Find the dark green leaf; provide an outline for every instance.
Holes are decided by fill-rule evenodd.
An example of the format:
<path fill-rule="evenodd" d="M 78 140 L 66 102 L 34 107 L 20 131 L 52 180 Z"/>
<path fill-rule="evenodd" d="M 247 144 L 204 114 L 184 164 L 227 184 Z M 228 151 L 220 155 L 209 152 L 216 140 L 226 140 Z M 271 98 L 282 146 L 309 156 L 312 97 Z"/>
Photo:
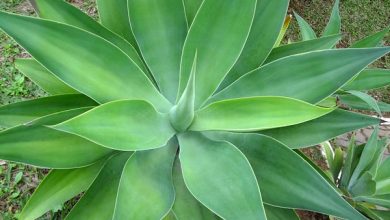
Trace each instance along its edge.
<path fill-rule="evenodd" d="M 188 25 L 188 27 L 190 27 L 195 17 L 195 16 L 199 9 L 203 1 L 204 0 L 183 0 L 184 8 L 185 6 L 186 17 Z"/>
<path fill-rule="evenodd" d="M 342 88 L 345 90 L 369 90 L 379 88 L 386 86 L 390 84 L 390 70 L 386 69 L 366 69 L 361 72 L 355 79 L 347 84 Z"/>

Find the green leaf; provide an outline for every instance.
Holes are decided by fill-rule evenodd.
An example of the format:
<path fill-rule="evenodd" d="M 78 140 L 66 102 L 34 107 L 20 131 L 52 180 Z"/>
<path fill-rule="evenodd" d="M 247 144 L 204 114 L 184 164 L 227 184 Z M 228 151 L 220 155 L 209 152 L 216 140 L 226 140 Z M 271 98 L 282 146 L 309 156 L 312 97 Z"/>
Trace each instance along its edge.
<path fill-rule="evenodd" d="M 372 109 L 376 111 L 378 115 L 382 117 L 382 114 L 377 102 L 374 98 L 367 94 L 366 93 L 354 90 L 350 90 L 346 92 L 360 99 L 369 105 L 371 109 Z"/>
<path fill-rule="evenodd" d="M 340 95 L 338 96 L 340 103 L 341 103 L 353 109 L 366 110 L 371 111 L 374 109 L 364 101 L 357 97 L 352 95 Z M 382 102 L 378 102 L 378 105 L 381 112 L 390 112 L 390 104 Z"/>
<path fill-rule="evenodd" d="M 371 210 L 373 209 L 369 210 L 375 214 L 375 216 L 376 216 L 380 218 L 379 220 L 383 220 L 390 219 L 390 214 L 389 210 Z"/>
<path fill-rule="evenodd" d="M 348 184 L 349 186 L 349 181 L 355 168 L 357 164 L 356 161 L 357 161 L 359 156 L 358 153 L 359 151 L 355 148 L 357 148 L 355 144 L 355 135 L 353 134 L 351 138 L 349 143 L 347 152 L 343 168 L 342 169 L 339 185 L 343 190 L 347 190 Z"/>
<path fill-rule="evenodd" d="M 378 195 L 390 194 L 390 158 L 387 158 L 379 167 L 378 171 L 375 177 L 375 180 L 377 184 L 376 186 L 376 190 L 375 194 Z"/>
<path fill-rule="evenodd" d="M 289 44 L 274 48 L 269 55 L 264 63 L 265 64 L 269 63 L 278 59 L 286 57 L 292 55 L 303 53 L 319 50 L 330 49 L 334 47 L 337 42 L 341 39 L 341 35 L 334 35 L 332 36 L 331 36 L 300 42 Z"/>
<path fill-rule="evenodd" d="M 287 30 L 290 24 L 292 17 L 292 15 L 288 14 L 285 18 L 283 25 L 284 26 L 282 26 L 276 41 L 274 45 L 274 47 L 276 47 L 280 46 L 280 45 L 282 41 L 285 36 Z"/>
<path fill-rule="evenodd" d="M 180 160 L 182 168 L 184 180 L 186 185 L 195 198 L 223 219 L 266 219 L 261 197 L 257 182 L 250 165 L 248 161 L 245 157 L 236 147 L 229 143 L 213 141 L 198 133 L 192 132 L 178 134 L 180 146 Z"/>
<path fill-rule="evenodd" d="M 381 121 L 380 119 L 364 115 L 338 109 L 330 113 L 317 119 L 300 124 L 286 127 L 261 131 L 261 133 L 274 138 L 282 142 L 291 148 L 301 148 L 315 145 L 343 134 L 352 131 L 365 127 L 373 125 L 378 125 Z"/>
<path fill-rule="evenodd" d="M 23 209 L 18 219 L 29 220 L 34 220 L 41 216 L 45 213 L 59 206 L 62 206 L 63 203 L 89 188 L 89 187 L 95 179 L 104 165 L 104 161 L 101 161 L 93 165 L 84 168 L 65 170 L 52 170 L 41 183 L 35 191 Z"/>
<path fill-rule="evenodd" d="M 119 186 L 117 199 L 114 216 L 114 220 L 131 219 L 162 219 L 170 210 L 174 202 L 175 193 L 174 191 L 172 179 L 172 173 L 173 165 L 177 150 L 177 142 L 172 140 L 163 148 L 146 151 L 137 151 L 128 160 L 123 171 Z"/>
<path fill-rule="evenodd" d="M 134 47 L 121 37 L 115 34 L 107 29 L 97 22 L 92 18 L 77 8 L 66 2 L 62 0 L 30 0 L 34 2 L 34 7 L 41 18 L 55 21 L 77 27 L 89 32 L 97 35 L 112 43 L 121 49 L 125 53 L 146 73 L 148 73 L 146 68 L 137 52 Z M 115 15 L 119 14 L 115 11 Z"/>
<path fill-rule="evenodd" d="M 45 91 L 52 95 L 71 94 L 78 93 L 77 91 L 67 85 L 56 77 L 40 64 L 33 59 L 16 59 L 15 64 L 16 68 L 22 72 L 26 76 Z"/>
<path fill-rule="evenodd" d="M 299 218 L 295 212 L 294 210 L 281 208 L 272 206 L 270 205 L 266 205 L 264 206 L 267 218 L 267 220 L 299 220 Z"/>
<path fill-rule="evenodd" d="M 14 103 L 6 105 L 0 107 L 0 125 L 7 128 L 29 122 L 40 117 L 59 112 L 76 108 L 96 106 L 96 102 L 83 95 L 77 94 L 71 94 L 65 95 L 52 96 Z"/>
<path fill-rule="evenodd" d="M 90 109 L 91 108 L 81 108 L 57 113 L 40 118 L 27 124 L 18 126 L 4 131 L 0 132 L 0 159 L 24 163 L 42 167 L 57 168 L 75 168 L 89 165 L 110 154 L 112 150 L 100 146 L 76 136 L 48 128 L 46 125 L 52 125 L 76 116 Z"/>
<path fill-rule="evenodd" d="M 187 26 L 183 4 L 183 0 L 168 0 L 164 1 L 158 0 L 128 0 L 128 6 L 131 26 L 143 56 L 157 83 L 161 91 L 171 102 L 175 101 L 177 95 L 180 67 L 180 63 L 183 45 L 187 34 Z"/>
<path fill-rule="evenodd" d="M 138 100 L 125 100 L 121 101 L 116 101 L 101 105 L 81 115 L 54 126 L 51 128 L 77 135 L 92 141 L 100 145 L 113 149 L 127 151 L 152 149 L 164 146 L 175 133 L 174 129 L 170 125 L 167 114 L 163 114 L 156 111 L 152 105 L 147 102 Z"/>
<path fill-rule="evenodd" d="M 149 101 L 155 105 L 158 109 L 167 111 L 170 107 L 169 102 L 161 95 L 142 71 L 131 59 L 118 48 L 105 40 L 95 35 L 77 28 L 55 22 L 0 12 L 0 27 L 8 34 L 12 37 L 22 46 L 40 63 L 51 72 L 66 83 L 78 91 L 91 97 L 101 103 L 107 102 L 120 99 L 144 99 Z M 112 60 L 116 62 L 107 62 L 107 56 Z"/>
<path fill-rule="evenodd" d="M 184 181 L 183 177 L 180 163 L 178 157 L 175 161 L 173 173 L 173 179 L 175 190 L 175 201 L 172 209 L 176 216 L 180 220 L 184 220 L 188 219 L 195 220 L 215 220 L 220 218 L 216 216 L 199 202 L 197 201 L 187 188 Z"/>
<path fill-rule="evenodd" d="M 330 18 L 327 25 L 324 30 L 323 35 L 323 36 L 327 36 L 341 33 L 341 20 L 339 8 L 340 1 L 339 0 L 335 0 L 335 1 Z"/>
<path fill-rule="evenodd" d="M 386 69 L 367 69 L 363 71 L 355 78 L 355 79 L 343 87 L 344 90 L 369 90 L 384 87 L 390 84 L 390 70 Z"/>
<path fill-rule="evenodd" d="M 337 101 L 338 102 L 337 98 L 333 96 L 330 96 L 328 97 L 317 104 L 318 106 L 331 108 L 332 107 L 337 107 L 338 105 Z"/>
<path fill-rule="evenodd" d="M 131 28 L 130 23 L 128 12 L 128 0 L 116 0 L 113 5 L 112 0 L 96 0 L 100 20 L 101 24 L 113 32 L 121 36 L 125 39 L 135 48 L 139 47 L 138 46 L 134 36 Z"/>
<path fill-rule="evenodd" d="M 317 38 L 316 34 L 309 23 L 308 23 L 298 14 L 294 11 L 294 16 L 296 17 L 300 31 L 300 36 L 301 34 L 302 41 L 306 41 L 313 40 Z"/>
<path fill-rule="evenodd" d="M 182 94 L 189 79 L 196 51 L 197 54 L 196 94 L 196 99 L 195 104 L 196 108 L 200 107 L 214 92 L 225 76 L 232 67 L 238 58 L 244 46 L 248 36 L 255 12 L 256 0 L 238 1 L 212 0 L 205 0 L 198 12 L 190 29 L 184 45 L 181 66 L 179 89 L 178 98 Z M 209 19 L 211 14 L 214 19 Z"/>
<path fill-rule="evenodd" d="M 270 1 L 258 0 L 257 2 L 256 11 L 251 30 L 244 48 L 239 58 L 233 68 L 231 69 L 222 83 L 219 89 L 222 89 L 226 87 L 246 73 L 261 66 L 271 51 L 277 40 L 278 35 L 284 22 L 288 7 L 289 1 L 287 0 Z"/>
<path fill-rule="evenodd" d="M 304 160 L 294 152 L 286 146 L 275 140 L 266 136 L 256 134 L 242 133 L 215 132 L 209 134 L 218 140 L 228 141 L 236 146 L 245 154 L 252 166 L 259 183 L 264 202 L 267 204 L 285 208 L 309 210 L 348 219 L 366 219 L 345 201 L 331 185 Z"/>
<path fill-rule="evenodd" d="M 355 198 L 356 201 L 364 202 L 369 203 L 375 204 L 380 206 L 385 207 L 390 209 L 390 194 L 385 194 L 387 195 L 379 195 L 371 197 L 363 197 L 365 196 Z"/>
<path fill-rule="evenodd" d="M 215 102 L 196 112 L 195 120 L 189 129 L 194 131 L 217 130 L 242 131 L 254 131 L 287 126 L 297 124 L 317 118 L 329 113 L 335 109 L 318 107 L 301 101 L 284 97 L 252 97 L 250 98 L 234 99 Z"/>
<path fill-rule="evenodd" d="M 268 64 L 245 75 L 228 87 L 216 94 L 208 103 L 226 99 L 256 96 L 284 96 L 302 100 L 314 104 L 321 101 L 334 93 L 369 64 L 380 57 L 390 52 L 390 47 L 386 48 L 356 49 L 345 49 L 317 51 L 290 56 Z"/>
<path fill-rule="evenodd" d="M 350 193 L 353 197 L 364 196 L 370 196 L 374 195 L 376 188 L 376 183 L 373 179 L 373 177 L 369 172 L 365 172 L 356 182 L 353 186 L 351 186 L 349 191 Z"/>
<path fill-rule="evenodd" d="M 203 1 L 204 0 L 183 0 L 183 3 L 185 8 L 187 24 L 188 24 L 188 27 L 190 27 L 195 17 L 195 16 L 199 9 Z"/>
<path fill-rule="evenodd" d="M 126 162 L 129 158 L 133 152 L 126 152 L 124 153 L 119 153 L 112 157 L 108 160 L 96 179 L 76 205 L 72 208 L 71 212 L 67 215 L 66 220 L 70 220 L 75 219 L 75 220 L 84 219 L 112 219 L 114 212 L 115 208 L 118 189 L 119 184 L 123 169 Z"/>
<path fill-rule="evenodd" d="M 364 38 L 356 42 L 349 47 L 354 48 L 358 48 L 371 47 L 375 47 L 380 46 L 381 43 L 384 38 L 388 33 L 390 29 L 390 27 L 387 27 L 387 28 L 379 32 Z"/>

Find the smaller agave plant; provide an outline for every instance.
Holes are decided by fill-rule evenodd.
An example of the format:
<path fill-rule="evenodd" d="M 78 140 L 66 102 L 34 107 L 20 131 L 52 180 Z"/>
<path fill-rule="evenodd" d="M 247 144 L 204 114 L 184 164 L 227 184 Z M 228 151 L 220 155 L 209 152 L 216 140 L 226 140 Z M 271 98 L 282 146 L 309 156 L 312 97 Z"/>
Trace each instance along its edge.
<path fill-rule="evenodd" d="M 334 45 L 340 40 L 340 23 L 337 0 L 326 30 L 321 38 L 279 46 L 289 1 L 223 0 L 97 0 L 100 22 L 96 21 L 62 0 L 30 0 L 40 18 L 22 16 L 0 11 L 0 27 L 30 53 L 33 58 L 16 61 L 16 66 L 28 77 L 48 92 L 50 96 L 0 107 L 0 124 L 8 128 L 0 133 L 0 159 L 19 162 L 52 169 L 36 190 L 20 214 L 19 219 L 36 219 L 48 211 L 57 209 L 66 201 L 83 193 L 80 199 L 67 216 L 67 220 L 78 219 L 118 219 L 298 219 L 294 209 L 308 210 L 351 220 L 366 219 L 304 158 L 294 149 L 316 145 L 344 133 L 367 126 L 381 124 L 381 119 L 340 109 L 336 105 L 335 93 L 361 94 L 344 89 L 349 82 L 359 79 L 361 71 L 374 61 L 390 52 L 389 47 L 376 47 L 377 38 L 365 40 L 364 48 L 335 49 Z M 378 83 L 377 78 L 368 77 L 371 82 Z M 362 98 L 368 104 L 370 99 Z"/>
<path fill-rule="evenodd" d="M 322 144 L 330 170 L 329 171 L 332 180 L 344 195 L 347 198 L 351 200 L 353 205 L 360 211 L 370 218 L 378 220 L 385 220 L 390 218 L 390 157 L 384 158 L 384 152 L 389 143 L 387 137 L 378 141 L 378 127 L 376 127 L 366 144 L 356 146 L 353 135 L 347 150 L 345 154 L 341 148 L 337 148 L 333 151 L 329 141 Z"/>

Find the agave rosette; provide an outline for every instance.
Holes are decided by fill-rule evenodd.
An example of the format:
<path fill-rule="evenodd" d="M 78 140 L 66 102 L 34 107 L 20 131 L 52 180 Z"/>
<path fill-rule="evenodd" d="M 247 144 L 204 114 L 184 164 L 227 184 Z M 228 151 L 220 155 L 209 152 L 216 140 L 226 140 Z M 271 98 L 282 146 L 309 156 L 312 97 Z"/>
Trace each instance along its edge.
<path fill-rule="evenodd" d="M 387 47 L 348 49 L 332 49 L 340 38 L 339 33 L 329 33 L 322 38 L 274 48 L 286 15 L 288 0 L 275 1 L 177 0 L 97 0 L 100 24 L 63 0 L 31 0 L 40 18 L 27 17 L 0 11 L 0 28 L 12 37 L 32 55 L 33 59 L 17 60 L 17 67 L 52 96 L 0 107 L 0 124 L 8 128 L 0 134 L 0 158 L 53 169 L 36 190 L 20 215 L 20 219 L 35 219 L 84 191 L 83 195 L 65 219 L 260 219 L 297 218 L 294 209 L 304 209 L 348 219 L 365 219 L 303 158 L 292 149 L 315 145 L 343 133 L 363 127 L 381 123 L 379 119 L 335 108 L 332 95 L 353 79 L 368 65 L 390 51 Z M 336 21 L 331 19 L 328 26 L 334 26 Z"/>

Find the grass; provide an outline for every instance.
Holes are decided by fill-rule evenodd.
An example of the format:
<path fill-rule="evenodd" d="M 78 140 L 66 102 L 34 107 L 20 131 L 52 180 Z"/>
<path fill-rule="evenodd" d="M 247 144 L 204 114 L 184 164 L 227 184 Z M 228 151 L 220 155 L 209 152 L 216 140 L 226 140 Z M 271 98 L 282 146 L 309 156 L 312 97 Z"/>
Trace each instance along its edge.
<path fill-rule="evenodd" d="M 345 34 L 339 46 L 346 47 L 353 42 L 378 31 L 382 30 L 390 24 L 390 4 L 390 0 L 342 0 L 340 8 L 343 21 L 342 29 Z M 0 219 L 5 220 L 14 219 L 16 214 L 19 212 L 47 171 L 16 163 L 6 163 L 0 160 Z M 28 57 L 28 54 L 11 39 L 0 31 L 0 105 L 11 103 L 23 100 L 46 96 L 45 92 L 43 91 L 22 75 L 14 66 L 14 59 L 21 57 Z M 291 0 L 291 6 L 290 13 L 294 10 L 306 19 L 311 24 L 318 35 L 319 35 L 326 25 L 331 9 L 333 1 L 327 0 Z M 0 10 L 27 15 L 35 15 L 33 10 L 25 0 L 0 0 Z M 97 18 L 96 8 L 93 0 L 67 0 L 82 9 L 85 12 Z M 53 211 L 44 216 L 42 219 L 63 219 L 64 214 L 71 208 L 74 201 L 73 200 L 61 207 L 59 212 Z M 297 23 L 293 20 L 290 28 L 287 33 L 288 38 L 292 41 L 299 41 L 299 35 Z M 390 87 L 382 89 L 374 92 L 377 98 L 390 103 Z M 390 55 L 375 63 L 375 67 L 390 68 Z M 390 39 L 388 36 L 386 40 L 387 45 Z"/>

